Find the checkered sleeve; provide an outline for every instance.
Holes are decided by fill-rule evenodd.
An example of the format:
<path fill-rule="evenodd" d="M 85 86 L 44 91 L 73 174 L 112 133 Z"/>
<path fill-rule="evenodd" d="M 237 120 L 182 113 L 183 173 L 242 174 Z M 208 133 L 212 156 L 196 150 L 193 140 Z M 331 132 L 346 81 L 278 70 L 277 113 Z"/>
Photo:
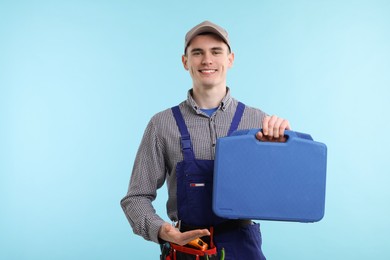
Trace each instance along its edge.
<path fill-rule="evenodd" d="M 121 205 L 128 220 L 133 229 L 134 233 L 154 242 L 158 243 L 158 230 L 165 221 L 157 215 L 152 203 L 155 199 L 157 195 L 157 190 L 164 184 L 165 176 L 165 168 L 163 152 L 157 136 L 155 127 L 151 119 L 146 129 L 136 156 L 135 163 L 133 168 L 127 195 L 121 200 Z"/>

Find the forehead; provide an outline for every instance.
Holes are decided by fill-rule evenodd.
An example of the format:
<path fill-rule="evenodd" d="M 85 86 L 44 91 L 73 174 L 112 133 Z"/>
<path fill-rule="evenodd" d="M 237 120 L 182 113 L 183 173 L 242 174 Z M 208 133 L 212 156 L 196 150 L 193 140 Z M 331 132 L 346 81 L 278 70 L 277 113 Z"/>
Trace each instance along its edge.
<path fill-rule="evenodd" d="M 192 39 L 187 48 L 189 50 L 196 48 L 206 49 L 218 47 L 221 47 L 225 49 L 229 49 L 226 43 L 218 36 L 214 34 L 207 34 L 201 35 L 203 34 L 199 35 L 198 35 Z"/>

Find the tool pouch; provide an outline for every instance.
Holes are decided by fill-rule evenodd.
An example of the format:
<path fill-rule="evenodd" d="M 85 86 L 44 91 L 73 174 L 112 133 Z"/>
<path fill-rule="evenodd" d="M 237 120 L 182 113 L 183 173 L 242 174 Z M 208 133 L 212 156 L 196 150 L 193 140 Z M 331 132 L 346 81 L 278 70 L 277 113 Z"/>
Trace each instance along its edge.
<path fill-rule="evenodd" d="M 219 260 L 218 255 L 217 249 L 214 244 L 212 239 L 213 235 L 212 228 L 211 231 L 210 247 L 206 250 L 201 250 L 190 247 L 188 245 L 182 246 L 172 243 L 165 243 L 162 247 L 162 253 L 160 259 L 163 260 L 215 260 Z M 224 255 L 224 252 L 221 254 Z M 221 250 L 224 251 L 224 249 Z"/>
<path fill-rule="evenodd" d="M 180 246 L 175 244 L 171 244 L 171 248 L 170 253 L 166 260 L 216 260 L 218 259 L 217 252 L 217 248 L 215 247 L 204 251 L 192 248 L 185 246 Z"/>

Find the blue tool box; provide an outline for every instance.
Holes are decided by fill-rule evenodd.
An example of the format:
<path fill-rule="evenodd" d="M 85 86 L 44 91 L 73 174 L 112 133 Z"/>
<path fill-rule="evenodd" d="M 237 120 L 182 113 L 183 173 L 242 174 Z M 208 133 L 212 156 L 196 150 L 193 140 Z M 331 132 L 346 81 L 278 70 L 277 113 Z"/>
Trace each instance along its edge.
<path fill-rule="evenodd" d="M 325 199 L 327 149 L 325 144 L 314 141 L 310 135 L 292 131 L 284 131 L 287 138 L 286 143 L 263 142 L 256 139 L 255 134 L 261 129 L 249 129 L 234 132 L 231 136 L 221 138 L 217 140 L 214 170 L 213 193 L 213 210 L 218 216 L 231 219 L 251 219 L 304 222 L 315 222 L 320 220 L 324 217 Z"/>

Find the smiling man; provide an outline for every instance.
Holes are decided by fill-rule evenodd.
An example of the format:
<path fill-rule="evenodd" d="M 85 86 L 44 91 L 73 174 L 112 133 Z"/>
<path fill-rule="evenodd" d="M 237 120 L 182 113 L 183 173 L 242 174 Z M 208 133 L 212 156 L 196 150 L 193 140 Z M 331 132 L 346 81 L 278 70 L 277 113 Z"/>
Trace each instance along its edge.
<path fill-rule="evenodd" d="M 212 239 L 220 256 L 224 254 L 225 259 L 244 260 L 265 259 L 261 249 L 260 225 L 249 220 L 226 220 L 215 215 L 212 210 L 212 185 L 216 138 L 227 136 L 236 130 L 254 128 L 264 129 L 256 135 L 258 139 L 264 141 L 284 141 L 284 131 L 290 129 L 289 121 L 275 116 L 269 116 L 262 111 L 245 105 L 232 97 L 226 81 L 227 72 L 233 65 L 234 57 L 226 30 L 207 20 L 191 29 L 186 35 L 182 62 L 192 79 L 192 88 L 188 91 L 187 99 L 177 106 L 165 110 L 152 117 L 146 129 L 137 153 L 127 194 L 121 201 L 121 205 L 135 233 L 157 243 L 171 242 L 172 246 L 186 244 L 201 236 L 209 244 Z M 164 221 L 154 210 L 152 203 L 156 197 L 157 191 L 166 182 L 168 189 L 167 213 L 171 221 L 180 224 L 175 226 Z"/>

